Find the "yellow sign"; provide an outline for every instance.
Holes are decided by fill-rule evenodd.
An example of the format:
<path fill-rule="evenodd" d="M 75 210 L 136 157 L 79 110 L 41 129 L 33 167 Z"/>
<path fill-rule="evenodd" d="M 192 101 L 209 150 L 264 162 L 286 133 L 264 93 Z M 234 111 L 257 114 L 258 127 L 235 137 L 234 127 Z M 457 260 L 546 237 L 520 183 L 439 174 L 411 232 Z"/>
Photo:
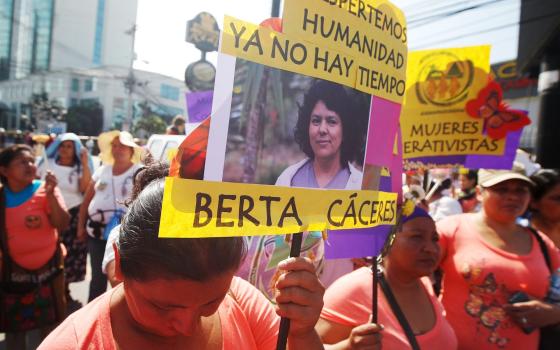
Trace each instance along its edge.
<path fill-rule="evenodd" d="M 407 51 L 407 35 L 406 22 L 404 16 L 400 10 L 387 1 L 371 0 L 325 0 L 321 1 L 313 0 L 286 0 L 284 4 L 283 23 L 283 32 L 288 35 L 300 37 L 305 40 L 318 44 L 324 47 L 336 48 L 357 61 L 357 72 L 355 88 L 361 91 L 401 103 L 405 93 L 405 86 Z"/>
<path fill-rule="evenodd" d="M 321 231 L 325 229 L 335 230 L 395 224 L 397 194 L 375 191 L 358 191 L 293 188 L 265 185 L 212 182 L 168 177 L 166 180 L 159 234 L 163 238 L 198 238 L 288 234 L 305 231 Z"/>
<path fill-rule="evenodd" d="M 483 134 L 484 120 L 471 118 L 464 109 L 467 101 L 476 98 L 479 91 L 488 84 L 490 68 L 489 64 L 490 46 L 479 46 L 466 48 L 429 50 L 410 53 L 407 71 L 407 90 L 401 118 L 401 124 L 403 139 L 403 158 L 457 155 L 503 155 L 505 140 L 495 140 Z"/>
<path fill-rule="evenodd" d="M 225 16 L 220 52 L 272 67 L 336 82 L 353 88 L 355 84 L 357 66 L 355 59 L 345 54 L 329 48 L 303 41 L 296 37 L 279 33 L 268 28 L 262 27 L 227 16 Z"/>

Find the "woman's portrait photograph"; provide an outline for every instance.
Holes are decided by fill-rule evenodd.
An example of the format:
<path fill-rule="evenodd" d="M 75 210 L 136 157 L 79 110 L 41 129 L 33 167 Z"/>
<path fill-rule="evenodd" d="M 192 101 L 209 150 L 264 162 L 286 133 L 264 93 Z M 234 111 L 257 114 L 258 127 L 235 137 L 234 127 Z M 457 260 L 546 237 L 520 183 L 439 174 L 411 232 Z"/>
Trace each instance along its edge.
<path fill-rule="evenodd" d="M 223 181 L 265 184 L 293 187 L 336 189 L 361 189 L 363 165 L 370 108 L 370 95 L 358 91 L 336 83 L 276 69 L 237 59 L 224 166 Z"/>

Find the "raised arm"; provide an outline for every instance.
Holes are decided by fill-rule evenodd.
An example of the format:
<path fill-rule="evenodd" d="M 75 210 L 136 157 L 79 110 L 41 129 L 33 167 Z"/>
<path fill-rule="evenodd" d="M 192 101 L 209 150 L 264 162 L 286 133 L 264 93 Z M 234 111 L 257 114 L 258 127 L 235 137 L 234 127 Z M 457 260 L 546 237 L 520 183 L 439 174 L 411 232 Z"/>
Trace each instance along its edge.
<path fill-rule="evenodd" d="M 64 206 L 61 202 L 62 198 L 59 194 L 54 194 L 57 186 L 57 180 L 55 175 L 48 170 L 45 179 L 45 188 L 46 194 L 47 204 L 50 210 L 49 219 L 50 223 L 60 232 L 61 232 L 67 228 L 70 222 L 70 216 L 68 212 Z"/>
<path fill-rule="evenodd" d="M 81 150 L 80 156 L 82 168 L 82 174 L 79 180 L 79 189 L 81 193 L 85 193 L 86 192 L 91 181 L 92 173 L 91 175 L 91 170 L 89 164 L 89 155 L 88 151 L 84 146 Z"/>

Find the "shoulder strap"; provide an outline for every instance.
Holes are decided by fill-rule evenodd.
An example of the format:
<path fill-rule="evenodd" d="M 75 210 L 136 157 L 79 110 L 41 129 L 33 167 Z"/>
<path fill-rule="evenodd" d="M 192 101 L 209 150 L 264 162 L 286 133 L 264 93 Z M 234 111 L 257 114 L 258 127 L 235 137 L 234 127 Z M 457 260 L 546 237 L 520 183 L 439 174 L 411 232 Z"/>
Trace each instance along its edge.
<path fill-rule="evenodd" d="M 538 242 L 542 253 L 544 257 L 547 266 L 550 272 L 553 273 L 553 270 L 549 253 L 547 246 L 543 239 L 537 231 L 533 228 L 529 226 L 528 227 L 529 231 L 531 232 Z"/>
<path fill-rule="evenodd" d="M 404 331 L 410 345 L 413 350 L 421 350 L 417 342 L 416 337 L 413 332 L 409 324 L 388 284 L 384 277 L 383 272 L 378 272 L 378 280 L 381 287 L 388 301 L 393 312 L 400 324 Z"/>

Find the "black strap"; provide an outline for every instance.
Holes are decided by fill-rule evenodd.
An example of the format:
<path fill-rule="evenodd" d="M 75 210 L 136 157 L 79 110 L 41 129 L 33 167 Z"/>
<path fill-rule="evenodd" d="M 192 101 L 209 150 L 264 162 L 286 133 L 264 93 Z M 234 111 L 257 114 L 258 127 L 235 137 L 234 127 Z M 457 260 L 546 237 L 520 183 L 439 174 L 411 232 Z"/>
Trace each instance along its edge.
<path fill-rule="evenodd" d="M 421 350 L 417 342 L 416 337 L 413 332 L 410 326 L 395 297 L 382 272 L 378 272 L 378 280 L 384 294 L 394 314 L 399 322 L 401 326 L 404 331 L 410 345 L 413 350 Z"/>
<path fill-rule="evenodd" d="M 545 242 L 544 241 L 540 235 L 535 229 L 531 227 L 527 227 L 529 230 L 531 232 L 538 242 L 543 255 L 547 266 L 551 274 L 553 273 L 551 260 L 550 257 L 548 249 Z"/>

